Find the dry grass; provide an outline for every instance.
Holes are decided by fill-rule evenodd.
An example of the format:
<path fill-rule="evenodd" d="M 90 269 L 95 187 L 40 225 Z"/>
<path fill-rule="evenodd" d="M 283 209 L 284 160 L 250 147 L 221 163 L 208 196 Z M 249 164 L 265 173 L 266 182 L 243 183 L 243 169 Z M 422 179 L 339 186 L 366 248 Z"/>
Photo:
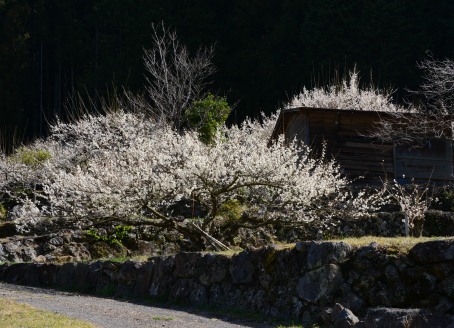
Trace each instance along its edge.
<path fill-rule="evenodd" d="M 103 257 L 95 260 L 100 261 L 109 261 L 122 263 L 128 261 L 128 260 L 133 261 L 141 262 L 145 262 L 151 257 L 147 255 L 135 255 L 137 256 L 133 256 L 115 257 Z"/>
<path fill-rule="evenodd" d="M 410 237 L 409 238 L 403 237 L 388 237 L 366 236 L 361 237 L 354 237 L 322 240 L 319 242 L 343 242 L 349 244 L 355 248 L 363 246 L 367 246 L 375 242 L 381 247 L 388 249 L 388 253 L 393 253 L 406 254 L 411 248 L 417 244 L 429 241 L 440 240 L 445 240 L 454 239 L 454 237 L 422 237 L 418 238 Z M 278 249 L 289 249 L 295 247 L 295 244 L 280 244 L 274 245 Z"/>
<path fill-rule="evenodd" d="M 69 318 L 59 314 L 36 309 L 28 305 L 18 303 L 12 300 L 0 299 L 0 326 L 3 328 L 20 328 L 24 327 L 31 328 L 60 328 L 64 327 L 79 328 L 95 328 L 98 326 L 75 319 Z"/>
<path fill-rule="evenodd" d="M 240 248 L 234 248 L 230 250 L 219 251 L 209 252 L 214 254 L 223 255 L 229 257 L 231 257 L 240 253 L 244 250 Z"/>
<path fill-rule="evenodd" d="M 410 237 L 409 238 L 403 237 L 385 237 L 367 236 L 356 238 L 333 239 L 327 241 L 341 241 L 351 245 L 357 247 L 370 245 L 371 243 L 375 242 L 381 246 L 385 247 L 399 250 L 400 253 L 405 253 L 409 251 L 412 247 L 419 243 L 436 240 L 443 240 L 452 239 L 452 237 L 422 237 L 418 238 Z"/>
<path fill-rule="evenodd" d="M 403 237 L 388 237 L 366 236 L 361 237 L 356 237 L 322 240 L 322 242 L 343 242 L 355 247 L 367 246 L 375 242 L 381 247 L 388 249 L 388 253 L 393 253 L 406 254 L 414 246 L 419 243 L 437 240 L 445 240 L 454 239 L 454 237 L 422 237 L 418 238 L 410 237 L 409 238 Z M 277 243 L 273 245 L 276 250 L 283 250 L 295 247 L 295 243 Z M 231 257 L 240 253 L 243 249 L 237 249 L 229 251 L 214 252 L 215 254 L 219 254 Z"/>

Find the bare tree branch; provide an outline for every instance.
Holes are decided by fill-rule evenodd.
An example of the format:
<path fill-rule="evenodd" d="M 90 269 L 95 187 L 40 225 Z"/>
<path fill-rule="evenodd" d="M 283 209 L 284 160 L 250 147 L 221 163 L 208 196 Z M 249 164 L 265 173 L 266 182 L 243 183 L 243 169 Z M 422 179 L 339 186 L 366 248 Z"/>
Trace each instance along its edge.
<path fill-rule="evenodd" d="M 203 97 L 206 87 L 209 83 L 208 78 L 216 71 L 212 62 L 214 51 L 214 47 L 202 47 L 196 52 L 195 56 L 191 57 L 187 48 L 178 41 L 176 33 L 162 24 L 152 26 L 153 40 L 153 48 L 144 50 L 144 61 L 147 72 L 147 79 L 146 96 L 150 103 L 149 109 L 154 117 L 159 121 L 168 124 L 177 129 L 181 129 L 184 111 L 191 105 L 193 101 Z M 143 99 L 134 98 L 134 102 L 143 108 Z"/>
<path fill-rule="evenodd" d="M 420 90 L 412 92 L 423 97 L 424 99 L 424 110 L 432 113 L 445 115 L 450 114 L 454 111 L 454 61 L 447 59 L 441 61 L 430 58 L 418 63 L 419 68 L 424 71 L 423 82 L 420 87 Z"/>
<path fill-rule="evenodd" d="M 384 142 L 392 142 L 396 144 L 410 144 L 414 146 L 423 146 L 428 140 L 435 139 L 442 139 L 453 140 L 454 106 L 454 62 L 448 59 L 441 61 L 430 58 L 418 63 L 418 67 L 424 71 L 423 76 L 423 82 L 418 90 L 409 92 L 415 95 L 421 97 L 421 104 L 417 107 L 410 108 L 407 112 L 390 112 L 383 115 L 369 136 L 376 138 Z"/>
<path fill-rule="evenodd" d="M 454 116 L 449 114 L 436 114 L 432 112 L 418 111 L 419 112 L 397 113 L 389 113 L 385 116 L 381 116 L 379 120 L 367 136 L 374 138 L 386 143 L 393 143 L 399 145 L 411 145 L 417 147 L 424 146 L 429 140 L 440 139 L 452 140 L 453 136 L 452 124 L 454 121 Z"/>

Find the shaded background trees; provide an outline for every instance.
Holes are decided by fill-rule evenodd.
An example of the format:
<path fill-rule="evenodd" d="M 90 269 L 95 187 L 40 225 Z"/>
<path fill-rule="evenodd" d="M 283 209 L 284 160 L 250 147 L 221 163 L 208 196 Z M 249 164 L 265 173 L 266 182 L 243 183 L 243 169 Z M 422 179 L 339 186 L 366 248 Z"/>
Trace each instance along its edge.
<path fill-rule="evenodd" d="M 415 89 L 420 82 L 420 74 L 415 64 L 424 58 L 428 51 L 436 58 L 452 57 L 454 53 L 454 2 L 447 0 L 433 2 L 426 0 L 407 1 L 397 0 L 350 1 L 332 0 L 271 0 L 267 1 L 249 0 L 194 0 L 190 1 L 148 0 L 0 0 L 0 128 L 3 146 L 9 146 L 16 135 L 16 141 L 46 134 L 47 121 L 57 115 L 65 117 L 64 103 L 70 94 L 76 92 L 93 96 L 105 96 L 116 86 L 139 92 L 144 86 L 143 48 L 150 48 L 152 39 L 151 24 L 162 21 L 175 28 L 181 41 L 194 51 L 201 45 L 216 44 L 214 61 L 217 68 L 212 89 L 219 94 L 226 94 L 229 102 L 238 104 L 230 119 L 239 121 L 246 116 L 257 116 L 260 111 L 271 112 L 304 86 L 310 87 L 327 83 L 338 69 L 342 74 L 355 64 L 364 77 L 372 71 L 375 85 Z"/>

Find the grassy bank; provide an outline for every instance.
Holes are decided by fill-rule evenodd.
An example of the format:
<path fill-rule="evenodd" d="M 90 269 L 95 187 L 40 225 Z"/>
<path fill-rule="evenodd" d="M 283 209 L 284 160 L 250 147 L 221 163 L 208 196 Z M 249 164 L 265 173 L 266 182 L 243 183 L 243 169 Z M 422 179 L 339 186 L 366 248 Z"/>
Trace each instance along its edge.
<path fill-rule="evenodd" d="M 44 327 L 49 328 L 60 328 L 64 327 L 79 328 L 96 328 L 97 326 L 86 322 L 66 317 L 62 315 L 46 311 L 36 309 L 28 305 L 15 302 L 15 301 L 4 299 L 0 299 L 0 319 L 1 327 L 8 328 L 21 328 L 25 327 L 30 328 L 40 328 Z"/>
<path fill-rule="evenodd" d="M 408 253 L 409 250 L 417 244 L 420 243 L 437 240 L 445 240 L 454 238 L 452 237 L 422 237 L 418 238 L 410 237 L 386 237 L 368 236 L 359 237 L 338 239 L 326 240 L 328 241 L 337 242 L 341 241 L 356 247 L 366 246 L 371 244 L 375 242 L 380 246 L 389 248 L 398 249 L 402 253 Z"/>

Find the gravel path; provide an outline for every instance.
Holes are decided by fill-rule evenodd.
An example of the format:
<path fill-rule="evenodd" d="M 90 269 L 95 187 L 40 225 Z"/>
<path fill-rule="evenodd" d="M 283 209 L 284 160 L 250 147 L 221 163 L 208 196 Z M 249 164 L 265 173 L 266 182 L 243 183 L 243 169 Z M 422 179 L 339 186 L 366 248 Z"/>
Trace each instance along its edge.
<path fill-rule="evenodd" d="M 45 289 L 0 283 L 0 298 L 6 299 L 12 299 L 18 302 L 28 304 L 36 308 L 59 313 L 93 323 L 99 327 L 112 328 L 130 328 L 163 327 L 169 328 L 176 327 L 180 328 L 187 327 L 204 327 L 223 328 L 246 327 L 262 328 L 273 327 L 266 324 L 257 324 L 232 320 L 226 317 L 215 317 L 208 314 L 194 314 L 184 311 L 137 304 L 105 298 L 96 297 Z"/>

